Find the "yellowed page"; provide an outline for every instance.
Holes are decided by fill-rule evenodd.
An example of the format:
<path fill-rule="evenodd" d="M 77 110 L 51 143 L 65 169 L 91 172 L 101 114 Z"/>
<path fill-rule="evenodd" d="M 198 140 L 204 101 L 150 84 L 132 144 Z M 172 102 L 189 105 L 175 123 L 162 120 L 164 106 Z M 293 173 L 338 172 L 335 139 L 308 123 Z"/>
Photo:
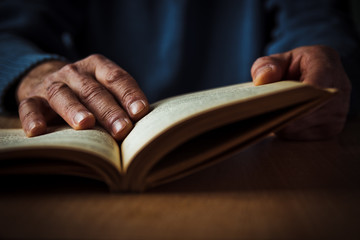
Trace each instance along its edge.
<path fill-rule="evenodd" d="M 153 186 L 179 178 L 221 161 L 222 157 L 230 155 L 260 140 L 272 132 L 280 129 L 289 122 L 299 118 L 309 111 L 318 106 L 322 103 L 328 100 L 331 94 L 325 95 L 321 98 L 294 107 L 264 114 L 219 128 L 201 135 L 187 142 L 161 160 L 148 176 L 146 179 L 148 185 Z M 329 90 L 329 93 L 334 93 L 334 90 Z"/>
<path fill-rule="evenodd" d="M 280 82 L 254 87 L 252 83 L 247 83 L 234 85 L 185 95 L 169 98 L 156 103 L 152 105 L 154 109 L 134 126 L 134 128 L 128 136 L 122 143 L 121 148 L 124 171 L 126 171 L 135 155 L 143 149 L 147 144 L 173 126 L 188 119 L 214 108 L 220 108 L 224 106 L 233 104 L 235 102 L 248 101 L 248 100 L 276 92 L 304 87 L 304 85 L 298 82 L 288 81 Z"/>
<path fill-rule="evenodd" d="M 49 133 L 39 136 L 30 138 L 26 137 L 22 129 L 6 129 L 4 128 L 0 130 L 0 155 L 0 159 L 5 157 L 15 151 L 20 151 L 24 149 L 44 149 L 48 148 L 60 150 L 56 151 L 54 157 L 61 157 L 61 149 L 73 149 L 77 151 L 88 153 L 95 155 L 110 162 L 113 165 L 120 171 L 121 167 L 119 151 L 119 148 L 115 140 L 107 133 L 101 129 L 80 130 L 78 131 L 74 130 L 69 127 L 54 127 L 49 129 Z"/>

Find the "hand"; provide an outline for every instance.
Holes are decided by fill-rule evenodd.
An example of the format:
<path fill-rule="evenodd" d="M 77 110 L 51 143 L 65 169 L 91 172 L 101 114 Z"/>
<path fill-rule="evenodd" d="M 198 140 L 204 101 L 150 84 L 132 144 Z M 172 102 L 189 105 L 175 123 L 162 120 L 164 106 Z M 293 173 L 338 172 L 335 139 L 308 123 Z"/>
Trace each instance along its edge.
<path fill-rule="evenodd" d="M 61 116 L 69 125 L 75 129 L 83 129 L 92 128 L 95 124 L 96 119 L 116 140 L 121 140 L 129 133 L 132 128 L 132 121 L 137 121 L 149 111 L 149 104 L 144 94 L 140 89 L 136 82 L 127 72 L 105 57 L 100 55 L 92 55 L 84 59 L 74 63 L 67 63 L 59 61 L 51 61 L 43 63 L 33 69 L 24 77 L 19 85 L 17 92 L 17 98 L 19 102 L 19 114 L 23 129 L 28 137 L 40 135 L 46 132 L 47 122 L 57 114 Z"/>
<path fill-rule="evenodd" d="M 341 64 L 340 58 L 335 50 L 322 46 L 307 46 L 297 48 L 288 52 L 262 57 L 256 60 L 251 69 L 251 74 L 255 85 L 259 85 L 284 80 L 297 80 L 315 86 L 323 88 L 336 88 L 340 91 L 336 96 L 324 105 L 306 116 L 290 124 L 285 128 L 276 134 L 286 139 L 301 140 L 319 140 L 328 138 L 336 135 L 341 132 L 345 123 L 350 101 L 351 84 Z"/>

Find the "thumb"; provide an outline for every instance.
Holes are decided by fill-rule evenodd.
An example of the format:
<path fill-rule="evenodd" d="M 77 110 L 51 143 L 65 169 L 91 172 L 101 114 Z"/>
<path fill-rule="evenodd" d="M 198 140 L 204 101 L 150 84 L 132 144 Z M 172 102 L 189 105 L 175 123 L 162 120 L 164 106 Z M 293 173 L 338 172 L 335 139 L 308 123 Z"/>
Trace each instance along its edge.
<path fill-rule="evenodd" d="M 251 74 L 254 85 L 260 85 L 274 82 L 282 80 L 286 74 L 289 64 L 290 60 L 290 56 L 287 52 L 282 54 L 276 54 L 268 56 L 258 58 L 253 64 L 251 70 Z"/>

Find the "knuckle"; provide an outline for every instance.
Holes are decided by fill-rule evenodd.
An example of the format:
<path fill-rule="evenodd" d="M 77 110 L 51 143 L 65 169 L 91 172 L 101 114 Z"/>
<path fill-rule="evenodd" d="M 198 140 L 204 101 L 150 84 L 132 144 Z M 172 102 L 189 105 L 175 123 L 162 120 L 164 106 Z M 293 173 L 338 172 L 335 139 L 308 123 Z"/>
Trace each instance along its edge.
<path fill-rule="evenodd" d="M 33 118 L 37 113 L 38 106 L 39 100 L 35 98 L 29 98 L 22 100 L 19 104 L 18 110 L 19 108 L 19 114 L 22 120 L 22 121 L 26 121 L 29 119 Z"/>
<path fill-rule="evenodd" d="M 120 82 L 127 82 L 131 80 L 132 79 L 130 75 L 125 71 L 120 69 L 116 69 L 107 72 L 105 78 L 105 80 L 108 85 L 112 85 L 116 84 Z"/>
<path fill-rule="evenodd" d="M 73 78 L 72 81 L 75 82 L 76 87 L 73 88 L 82 90 L 83 88 L 92 87 L 95 85 L 97 85 L 97 83 L 91 79 L 92 78 L 86 75 L 80 75 L 80 74 L 75 77 L 77 78 Z"/>
<path fill-rule="evenodd" d="M 61 68 L 60 71 L 65 73 L 67 74 L 71 73 L 78 72 L 78 68 L 76 64 L 72 63 L 70 64 L 68 64 Z"/>
<path fill-rule="evenodd" d="M 36 114 L 37 113 L 33 110 L 29 110 L 31 111 L 24 112 L 26 113 L 22 115 L 22 121 L 25 122 L 26 122 L 32 119 Z"/>
<path fill-rule="evenodd" d="M 74 102 L 69 102 L 71 103 L 67 103 L 64 107 L 64 114 L 66 115 L 70 115 L 72 113 L 76 112 L 78 110 L 79 104 L 80 103 Z"/>
<path fill-rule="evenodd" d="M 107 90 L 102 85 L 96 84 L 83 84 L 79 93 L 79 96 L 82 101 L 86 103 L 94 102 L 97 97 L 103 95 Z"/>
<path fill-rule="evenodd" d="M 52 81 L 47 85 L 46 90 L 46 96 L 49 101 L 50 101 L 54 100 L 57 96 L 65 91 L 67 87 L 66 84 L 59 82 L 52 82 Z"/>
<path fill-rule="evenodd" d="M 37 119 L 39 118 L 39 113 L 33 109 L 27 109 L 27 111 L 23 111 L 19 116 L 23 126 L 28 124 L 28 123 L 32 122 Z"/>
<path fill-rule="evenodd" d="M 102 55 L 100 54 L 93 54 L 89 55 L 86 59 L 86 60 L 93 61 L 102 61 L 106 58 Z"/>
<path fill-rule="evenodd" d="M 138 98 L 138 94 L 136 90 L 133 88 L 130 87 L 122 89 L 121 96 L 121 98 L 124 102 L 129 103 L 127 102 L 132 102 L 133 100 Z"/>
<path fill-rule="evenodd" d="M 33 98 L 27 98 L 23 100 L 19 103 L 19 104 L 18 108 L 21 109 L 30 105 L 32 105 L 36 103 L 36 100 Z"/>
<path fill-rule="evenodd" d="M 119 116 L 122 116 L 121 112 L 119 112 L 119 110 L 113 107 L 114 108 L 109 108 L 111 107 L 104 109 L 99 115 L 99 120 L 102 122 L 112 123 L 114 120 L 119 118 Z"/>

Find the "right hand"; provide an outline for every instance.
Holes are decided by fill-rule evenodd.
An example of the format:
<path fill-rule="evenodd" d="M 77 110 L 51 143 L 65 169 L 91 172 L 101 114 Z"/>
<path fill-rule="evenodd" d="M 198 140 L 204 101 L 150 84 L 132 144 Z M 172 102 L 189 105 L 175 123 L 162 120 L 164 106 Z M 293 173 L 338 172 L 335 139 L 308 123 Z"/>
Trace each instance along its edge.
<path fill-rule="evenodd" d="M 51 61 L 45 62 L 37 66 L 22 78 L 16 93 L 19 104 L 19 116 L 24 130 L 27 136 L 36 136 L 46 133 L 47 122 L 57 114 L 61 117 L 74 129 L 83 129 L 92 128 L 95 124 L 96 119 L 116 140 L 123 140 L 132 128 L 132 121 L 137 121 L 149 112 L 149 104 L 145 96 L 134 79 L 124 70 L 108 59 L 101 55 L 95 54 L 74 63 L 69 63 L 58 61 Z"/>
<path fill-rule="evenodd" d="M 342 65 L 340 56 L 334 49 L 325 46 L 316 45 L 312 46 L 302 46 L 283 53 L 279 53 L 257 59 L 254 63 L 251 70 L 253 81 L 255 85 L 260 85 L 288 79 L 295 80 L 320 88 L 334 88 L 338 89 L 338 93 L 331 100 L 307 115 L 289 124 L 284 128 L 276 133 L 280 137 L 290 140 L 323 140 L 335 136 L 340 133 L 345 125 L 349 107 L 351 88 L 351 83 Z"/>

